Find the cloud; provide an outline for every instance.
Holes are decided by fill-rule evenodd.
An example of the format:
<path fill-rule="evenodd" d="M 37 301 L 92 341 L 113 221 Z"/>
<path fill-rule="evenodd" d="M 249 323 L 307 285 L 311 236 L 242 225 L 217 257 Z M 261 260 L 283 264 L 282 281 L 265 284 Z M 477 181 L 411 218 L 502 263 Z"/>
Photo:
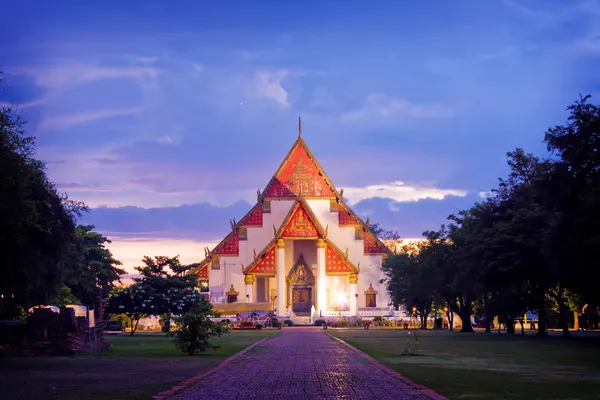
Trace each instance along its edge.
<path fill-rule="evenodd" d="M 443 199 L 447 196 L 456 196 L 463 197 L 467 195 L 467 190 L 447 189 L 440 189 L 427 187 L 409 186 L 400 181 L 390 183 L 375 185 L 370 185 L 363 188 L 358 188 L 350 187 L 344 188 L 344 196 L 349 204 L 352 205 L 364 200 L 374 198 L 386 198 L 394 200 L 396 202 L 412 202 L 424 199 Z"/>
<path fill-rule="evenodd" d="M 229 220 L 233 218 L 239 220 L 253 207 L 249 202 L 240 201 L 226 207 L 219 207 L 206 203 L 199 203 L 174 207 L 158 207 L 152 208 L 130 207 L 114 207 L 92 208 L 89 213 L 84 215 L 82 221 L 87 224 L 95 225 L 98 230 L 108 235 L 113 236 L 125 237 L 130 239 L 159 237 L 166 238 L 182 238 L 208 241 L 219 240 L 230 230 Z"/>
<path fill-rule="evenodd" d="M 97 120 L 125 116 L 129 116 L 140 113 L 143 110 L 137 106 L 132 108 L 112 109 L 106 109 L 90 111 L 72 114 L 53 116 L 47 117 L 41 120 L 38 129 L 41 131 L 45 131 L 62 128 L 83 124 Z"/>
<path fill-rule="evenodd" d="M 441 224 L 448 224 L 447 218 L 450 214 L 454 214 L 461 210 L 470 208 L 477 202 L 482 200 L 477 193 L 469 193 L 464 196 L 447 196 L 442 199 L 427 198 L 411 202 L 397 202 L 388 198 L 373 198 L 361 201 L 352 207 L 363 218 L 369 217 L 371 223 L 378 223 L 385 229 L 394 230 L 404 238 L 418 238 L 424 231 L 438 229 Z"/>
<path fill-rule="evenodd" d="M 360 121 L 367 121 L 383 119 L 402 118 L 446 118 L 454 116 L 452 111 L 444 107 L 437 105 L 432 105 L 414 104 L 402 99 L 397 99 L 382 93 L 371 93 L 364 100 L 362 107 L 342 113 L 340 117 L 341 121 L 349 123 Z"/>
<path fill-rule="evenodd" d="M 136 274 L 134 267 L 142 265 L 142 260 L 143 256 L 167 256 L 171 257 L 179 255 L 180 261 L 184 264 L 189 264 L 201 261 L 204 257 L 203 249 L 207 246 L 212 248 L 219 242 L 215 241 L 204 241 L 176 238 L 168 238 L 160 237 L 140 239 L 115 236 L 111 236 L 112 243 L 107 244 L 107 248 L 112 252 L 114 258 L 122 262 L 122 268 L 134 276 L 123 277 L 126 285 Z"/>
<path fill-rule="evenodd" d="M 288 94 L 282 86 L 282 81 L 289 72 L 282 70 L 281 71 L 269 72 L 264 71 L 256 73 L 253 84 L 253 90 L 256 97 L 261 98 L 269 99 L 274 101 L 282 107 L 287 108 L 291 107 L 288 101 Z"/>
<path fill-rule="evenodd" d="M 568 9 L 556 10 L 551 11 L 547 8 L 541 9 L 531 8 L 526 6 L 519 2 L 511 0 L 503 0 L 503 4 L 520 16 L 524 17 L 533 22 L 534 24 L 542 26 L 551 26 L 565 21 L 568 17 L 570 13 L 569 13 Z"/>
<path fill-rule="evenodd" d="M 577 39 L 574 44 L 575 49 L 582 54 L 595 55 L 600 55 L 600 33 L 596 33 L 594 34 L 586 35 Z"/>
<path fill-rule="evenodd" d="M 20 68 L 11 72 L 16 75 L 22 74 L 32 76 L 36 84 L 41 87 L 48 88 L 58 88 L 77 84 L 88 83 L 108 79 L 132 79 L 153 80 L 157 78 L 160 72 L 157 68 L 148 66 L 142 67 L 105 67 L 81 63 L 75 63 L 71 64 L 64 60 L 60 66 L 40 68 Z"/>

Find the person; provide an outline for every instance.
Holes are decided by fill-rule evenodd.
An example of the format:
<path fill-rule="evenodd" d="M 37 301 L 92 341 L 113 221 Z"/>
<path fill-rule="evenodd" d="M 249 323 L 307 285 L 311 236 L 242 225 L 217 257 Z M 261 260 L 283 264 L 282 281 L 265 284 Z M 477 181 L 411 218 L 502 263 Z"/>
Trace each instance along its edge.
<path fill-rule="evenodd" d="M 370 321 L 364 321 L 363 324 L 365 330 L 368 330 L 370 325 Z"/>
<path fill-rule="evenodd" d="M 323 329 L 325 330 L 329 329 L 327 327 L 327 321 L 324 321 L 323 325 Z"/>

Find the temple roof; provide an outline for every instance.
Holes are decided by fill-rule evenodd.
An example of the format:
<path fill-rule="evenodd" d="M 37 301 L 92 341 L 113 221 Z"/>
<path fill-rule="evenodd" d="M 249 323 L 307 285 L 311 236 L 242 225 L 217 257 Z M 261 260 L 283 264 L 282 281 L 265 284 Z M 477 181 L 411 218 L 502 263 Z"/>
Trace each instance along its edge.
<path fill-rule="evenodd" d="M 309 238 L 326 237 L 327 235 L 326 230 L 324 229 L 308 204 L 304 199 L 299 197 L 289 211 L 275 235 L 278 239 L 279 237 L 290 238 L 296 237 Z"/>
<path fill-rule="evenodd" d="M 287 198 L 299 195 L 309 198 L 339 198 L 340 196 L 331 181 L 326 174 L 301 136 L 300 135 L 294 143 L 272 178 L 263 191 L 263 196 L 267 198 Z"/>
<path fill-rule="evenodd" d="M 262 193 L 258 191 L 257 202 L 247 214 L 238 222 L 234 220 L 230 221 L 231 231 L 212 251 L 205 249 L 205 258 L 200 264 L 201 268 L 207 265 L 214 256 L 239 256 L 240 227 L 263 227 L 263 203 L 265 199 L 292 199 L 296 200 L 280 227 L 273 227 L 275 239 L 270 242 L 244 270 L 248 272 L 256 266 L 257 272 L 270 273 L 270 265 L 258 265 L 261 261 L 274 246 L 276 238 L 326 238 L 328 227 L 324 229 L 306 201 L 306 199 L 329 199 L 338 203 L 338 222 L 340 226 L 353 226 L 363 231 L 364 255 L 390 254 L 390 249 L 370 231 L 368 220 L 366 224 L 343 200 L 343 190 L 339 193 L 301 136 L 301 127 L 299 123 L 299 135 Z M 344 255 L 332 242 L 326 241 L 332 245 L 331 254 Z M 358 271 L 358 267 L 351 264 L 347 269 Z"/>

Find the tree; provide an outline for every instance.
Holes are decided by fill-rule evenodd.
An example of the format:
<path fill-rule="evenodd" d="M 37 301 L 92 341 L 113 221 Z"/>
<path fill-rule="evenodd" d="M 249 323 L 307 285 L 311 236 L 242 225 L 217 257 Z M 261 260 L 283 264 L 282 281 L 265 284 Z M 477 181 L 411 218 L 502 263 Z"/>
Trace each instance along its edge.
<path fill-rule="evenodd" d="M 85 208 L 84 204 L 71 201 L 64 195 L 60 195 L 53 184 L 46 176 L 44 164 L 35 158 L 34 138 L 25 135 L 24 128 L 25 122 L 9 108 L 2 107 L 0 111 L 0 189 L 0 246 L 3 250 L 3 260 L 1 266 L 0 293 L 11 302 L 9 309 L 3 311 L 6 317 L 17 314 L 19 308 L 26 309 L 33 305 L 44 304 L 61 290 L 68 275 L 72 254 L 71 250 L 76 240 L 75 226 L 77 218 Z"/>
<path fill-rule="evenodd" d="M 186 313 L 194 304 L 199 294 L 194 290 L 198 279 L 192 269 L 198 264 L 181 265 L 178 257 L 157 256 L 153 258 L 144 255 L 143 265 L 135 268 L 141 274 L 141 278 L 134 278 L 135 283 L 127 288 L 115 288 L 107 300 L 109 312 L 116 314 L 124 314 L 131 322 L 131 336 L 136 330 L 140 320 L 148 315 L 172 314 L 179 315 Z"/>
<path fill-rule="evenodd" d="M 212 305 L 201 296 L 198 296 L 191 309 L 181 315 L 174 318 L 175 322 L 175 330 L 170 332 L 170 336 L 174 337 L 174 344 L 183 352 L 192 355 L 212 349 L 216 349 L 221 347 L 213 344 L 208 340 L 212 337 L 218 337 L 228 332 L 228 328 L 221 324 L 213 322 L 209 317 L 212 315 Z"/>
<path fill-rule="evenodd" d="M 104 246 L 112 241 L 98 233 L 93 231 L 94 225 L 80 225 L 76 227 L 77 240 L 74 251 L 73 263 L 71 267 L 71 273 L 67 283 L 73 294 L 84 304 L 93 304 L 94 298 L 94 289 L 98 287 L 102 288 L 103 295 L 106 296 L 110 291 L 114 282 L 119 280 L 119 276 L 126 272 L 118 267 L 122 263 L 115 259 L 109 249 Z"/>
<path fill-rule="evenodd" d="M 393 255 L 384 261 L 382 268 L 387 277 L 387 290 L 392 296 L 396 306 L 401 305 L 407 310 L 416 309 L 421 320 L 421 329 L 427 329 L 427 318 L 431 314 L 435 300 L 437 287 L 434 266 L 423 256 L 426 243 L 418 242 L 403 246 L 399 253 Z"/>
<path fill-rule="evenodd" d="M 108 298 L 108 307 L 111 313 L 125 316 L 129 322 L 130 328 L 130 335 L 133 336 L 137 329 L 140 320 L 148 315 L 158 314 L 160 312 L 155 312 L 156 307 L 153 302 L 154 297 L 151 289 L 140 281 L 126 288 L 115 288 Z"/>
<path fill-rule="evenodd" d="M 367 220 L 367 222 L 370 232 L 374 234 L 378 238 L 394 253 L 400 252 L 403 244 L 402 239 L 396 230 L 387 230 L 381 227 L 379 223 L 369 224 Z"/>
<path fill-rule="evenodd" d="M 585 96 L 568 107 L 570 114 L 565 125 L 550 128 L 545 135 L 545 141 L 550 152 L 560 158 L 556 160 L 553 178 L 554 187 L 561 187 L 555 194 L 559 220 L 551 246 L 556 250 L 556 261 L 561 265 L 568 266 L 561 277 L 562 289 L 581 294 L 586 301 L 596 306 L 600 304 L 600 294 L 592 277 L 600 264 L 600 107 L 589 103 L 590 96 Z"/>

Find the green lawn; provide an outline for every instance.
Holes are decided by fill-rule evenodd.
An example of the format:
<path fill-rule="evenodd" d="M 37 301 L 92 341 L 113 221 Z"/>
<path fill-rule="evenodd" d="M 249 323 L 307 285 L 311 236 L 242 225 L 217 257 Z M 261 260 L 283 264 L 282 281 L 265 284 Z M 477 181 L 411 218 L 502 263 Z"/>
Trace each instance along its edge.
<path fill-rule="evenodd" d="M 487 335 L 480 333 L 467 334 L 455 332 L 429 331 L 425 332 L 394 329 L 369 330 L 351 329 L 330 329 L 329 333 L 342 339 L 419 384 L 429 387 L 452 399 L 598 399 L 600 395 L 600 338 L 596 336 L 566 341 L 558 337 L 539 339 L 534 336 L 499 336 L 495 334 Z M 406 348 L 415 348 L 415 332 L 421 356 L 402 355 Z"/>
<path fill-rule="evenodd" d="M 137 333 L 132 337 L 127 334 L 107 337 L 112 345 L 110 349 L 93 356 L 83 355 L 72 357 L 0 358 L 0 399 L 65 399 L 69 400 L 82 399 L 147 399 L 161 391 L 213 367 L 225 359 L 261 339 L 276 334 L 276 330 L 262 330 L 260 331 L 234 331 L 214 340 L 221 348 L 194 356 L 185 355 L 175 348 L 170 338 L 158 333 Z"/>

